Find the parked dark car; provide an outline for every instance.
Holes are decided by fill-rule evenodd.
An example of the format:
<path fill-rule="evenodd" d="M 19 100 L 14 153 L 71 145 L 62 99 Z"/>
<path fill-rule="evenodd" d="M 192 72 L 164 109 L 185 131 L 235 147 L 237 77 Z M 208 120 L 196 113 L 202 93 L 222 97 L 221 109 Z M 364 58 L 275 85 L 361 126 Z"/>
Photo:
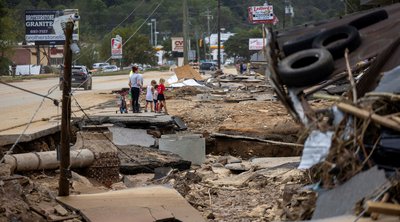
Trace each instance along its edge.
<path fill-rule="evenodd" d="M 92 78 L 91 73 L 87 68 L 86 66 L 80 65 L 75 65 L 71 68 L 72 73 L 71 80 L 71 87 L 78 88 L 82 88 L 85 90 L 91 90 L 92 88 Z M 63 74 L 61 74 L 60 79 L 60 90 L 62 90 L 63 86 L 62 82 L 63 80 Z"/>
<path fill-rule="evenodd" d="M 205 62 L 201 63 L 199 67 L 200 73 L 204 73 L 206 71 L 213 71 L 217 70 L 217 64 L 212 62 Z"/>

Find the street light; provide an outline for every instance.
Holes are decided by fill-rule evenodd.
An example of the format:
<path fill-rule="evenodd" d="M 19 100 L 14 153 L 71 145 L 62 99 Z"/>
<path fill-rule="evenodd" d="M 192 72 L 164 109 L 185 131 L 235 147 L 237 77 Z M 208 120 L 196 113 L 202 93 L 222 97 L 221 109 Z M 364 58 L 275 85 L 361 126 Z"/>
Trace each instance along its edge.
<path fill-rule="evenodd" d="M 150 32 L 151 38 L 150 39 L 150 43 L 153 47 L 153 23 L 151 22 L 146 24 L 150 26 Z"/>
<path fill-rule="evenodd" d="M 159 33 L 155 30 L 157 29 L 156 23 L 157 25 L 156 20 L 155 18 L 150 20 L 152 21 L 150 22 L 154 22 L 154 45 L 157 46 L 157 33 Z"/>

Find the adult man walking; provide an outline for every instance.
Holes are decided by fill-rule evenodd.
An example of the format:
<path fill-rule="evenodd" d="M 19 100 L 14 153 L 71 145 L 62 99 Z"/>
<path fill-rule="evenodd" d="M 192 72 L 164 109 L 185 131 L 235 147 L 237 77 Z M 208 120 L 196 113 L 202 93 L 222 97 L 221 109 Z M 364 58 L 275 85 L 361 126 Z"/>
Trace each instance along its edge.
<path fill-rule="evenodd" d="M 143 85 L 143 79 L 142 75 L 138 73 L 138 67 L 134 66 L 133 65 L 132 70 L 133 74 L 129 76 L 129 86 L 131 90 L 132 98 L 132 108 L 134 113 L 139 113 L 140 106 L 139 101 L 140 92 Z"/>

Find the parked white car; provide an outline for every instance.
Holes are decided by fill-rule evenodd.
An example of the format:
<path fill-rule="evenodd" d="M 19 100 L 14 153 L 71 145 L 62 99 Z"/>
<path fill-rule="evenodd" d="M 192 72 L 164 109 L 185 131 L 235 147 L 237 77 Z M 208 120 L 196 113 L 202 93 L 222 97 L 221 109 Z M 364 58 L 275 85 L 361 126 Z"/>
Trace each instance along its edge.
<path fill-rule="evenodd" d="M 114 72 L 119 70 L 119 68 L 115 65 L 107 65 L 109 66 L 105 66 L 102 68 L 103 72 Z"/>
<path fill-rule="evenodd" d="M 103 69 L 103 67 L 111 65 L 108 63 L 94 63 L 92 67 L 94 68 L 92 69 Z"/>

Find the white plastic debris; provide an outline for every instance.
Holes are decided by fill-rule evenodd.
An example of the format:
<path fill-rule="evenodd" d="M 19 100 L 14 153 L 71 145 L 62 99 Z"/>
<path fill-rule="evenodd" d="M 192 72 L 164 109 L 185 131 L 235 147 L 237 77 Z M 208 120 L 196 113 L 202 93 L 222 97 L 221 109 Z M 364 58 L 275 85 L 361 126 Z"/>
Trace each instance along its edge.
<path fill-rule="evenodd" d="M 298 168 L 299 169 L 308 169 L 312 167 L 312 166 L 325 160 L 331 146 L 333 133 L 332 131 L 322 132 L 317 130 L 313 130 L 307 139 L 305 143 L 303 153 L 300 164 Z"/>

